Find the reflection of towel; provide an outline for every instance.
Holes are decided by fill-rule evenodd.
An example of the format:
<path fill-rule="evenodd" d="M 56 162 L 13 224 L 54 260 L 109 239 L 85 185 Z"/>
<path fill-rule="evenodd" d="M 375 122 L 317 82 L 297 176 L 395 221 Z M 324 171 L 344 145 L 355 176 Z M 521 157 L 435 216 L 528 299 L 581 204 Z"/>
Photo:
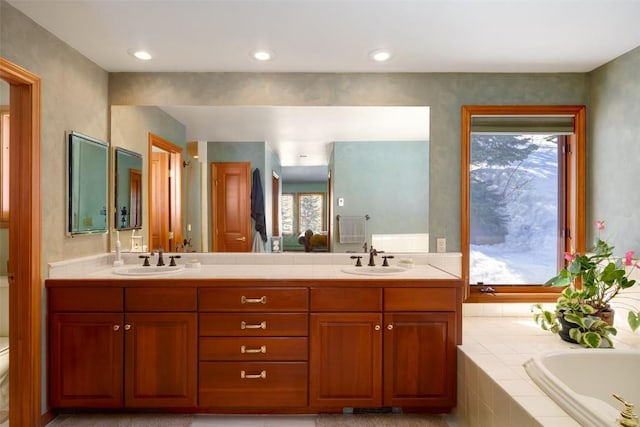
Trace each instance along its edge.
<path fill-rule="evenodd" d="M 365 216 L 339 216 L 339 243 L 360 243 L 365 242 L 365 234 L 366 220 Z"/>
<path fill-rule="evenodd" d="M 251 216 L 255 221 L 255 228 L 260 234 L 263 242 L 267 241 L 264 198 L 259 169 L 257 167 L 253 173 L 253 179 L 251 191 Z"/>
<path fill-rule="evenodd" d="M 267 251 L 265 249 L 264 243 L 262 240 L 261 235 L 258 231 L 254 235 L 252 247 L 252 252 L 262 253 Z"/>

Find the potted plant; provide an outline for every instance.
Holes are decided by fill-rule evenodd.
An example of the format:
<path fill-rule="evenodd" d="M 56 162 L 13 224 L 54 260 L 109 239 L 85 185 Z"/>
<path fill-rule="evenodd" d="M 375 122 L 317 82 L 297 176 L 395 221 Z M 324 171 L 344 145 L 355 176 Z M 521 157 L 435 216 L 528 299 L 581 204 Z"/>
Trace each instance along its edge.
<path fill-rule="evenodd" d="M 631 271 L 640 266 L 633 261 L 634 251 L 626 252 L 624 259 L 613 257 L 613 247 L 600 238 L 600 233 L 604 228 L 604 221 L 595 221 L 598 232 L 596 243 L 591 253 L 579 254 L 565 253 L 567 265 L 559 274 L 547 281 L 546 285 L 565 288 L 557 299 L 554 311 L 544 310 L 541 304 L 534 305 L 534 320 L 542 329 L 557 333 L 565 340 L 578 343 L 585 347 L 599 348 L 604 339 L 612 349 L 613 343 L 610 336 L 618 334 L 613 325 L 613 310 L 610 302 L 623 290 L 635 285 L 636 281 L 629 278 Z M 640 311 L 629 305 L 628 323 L 633 332 L 640 326 Z"/>

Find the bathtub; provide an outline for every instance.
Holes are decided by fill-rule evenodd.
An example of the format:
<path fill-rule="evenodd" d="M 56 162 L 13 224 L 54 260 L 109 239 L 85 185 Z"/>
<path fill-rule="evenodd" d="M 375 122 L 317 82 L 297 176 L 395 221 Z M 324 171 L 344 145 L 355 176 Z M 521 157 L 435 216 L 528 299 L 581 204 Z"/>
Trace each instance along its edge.
<path fill-rule="evenodd" d="M 554 401 L 581 425 L 587 427 L 615 426 L 623 405 L 611 396 L 614 392 L 640 408 L 640 350 L 596 349 L 572 349 L 542 354 L 531 359 L 524 363 L 525 370 L 534 382 Z"/>

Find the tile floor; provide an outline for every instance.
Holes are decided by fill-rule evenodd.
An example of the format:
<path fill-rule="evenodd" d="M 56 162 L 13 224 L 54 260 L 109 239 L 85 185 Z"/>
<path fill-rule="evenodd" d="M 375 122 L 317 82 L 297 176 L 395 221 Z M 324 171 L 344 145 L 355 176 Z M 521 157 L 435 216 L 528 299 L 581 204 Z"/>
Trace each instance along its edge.
<path fill-rule="evenodd" d="M 447 427 L 446 421 L 437 416 L 415 414 L 403 415 L 390 414 L 376 415 L 272 415 L 265 416 L 255 415 L 215 415 L 199 414 L 195 415 L 173 414 L 64 414 L 59 416 L 47 425 L 47 427 L 317 427 L 438 427 Z"/>

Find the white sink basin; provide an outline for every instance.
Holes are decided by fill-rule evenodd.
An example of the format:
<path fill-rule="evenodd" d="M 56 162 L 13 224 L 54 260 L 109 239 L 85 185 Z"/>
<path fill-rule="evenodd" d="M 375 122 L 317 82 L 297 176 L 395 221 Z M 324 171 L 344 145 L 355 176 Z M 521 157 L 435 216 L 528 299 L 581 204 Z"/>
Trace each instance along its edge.
<path fill-rule="evenodd" d="M 357 267 L 353 266 L 354 267 L 346 267 L 342 269 L 342 272 L 350 274 L 360 275 L 377 276 L 386 276 L 390 275 L 399 274 L 406 272 L 406 269 L 401 267 L 387 266 L 389 267 L 377 266 L 372 267 L 368 266 Z"/>
<path fill-rule="evenodd" d="M 124 267 L 114 268 L 113 272 L 114 274 L 130 276 L 140 276 L 163 275 L 168 275 L 178 273 L 184 270 L 184 266 L 176 266 L 172 267 L 166 266 L 149 266 L 145 267 L 139 266 L 134 267 Z"/>

